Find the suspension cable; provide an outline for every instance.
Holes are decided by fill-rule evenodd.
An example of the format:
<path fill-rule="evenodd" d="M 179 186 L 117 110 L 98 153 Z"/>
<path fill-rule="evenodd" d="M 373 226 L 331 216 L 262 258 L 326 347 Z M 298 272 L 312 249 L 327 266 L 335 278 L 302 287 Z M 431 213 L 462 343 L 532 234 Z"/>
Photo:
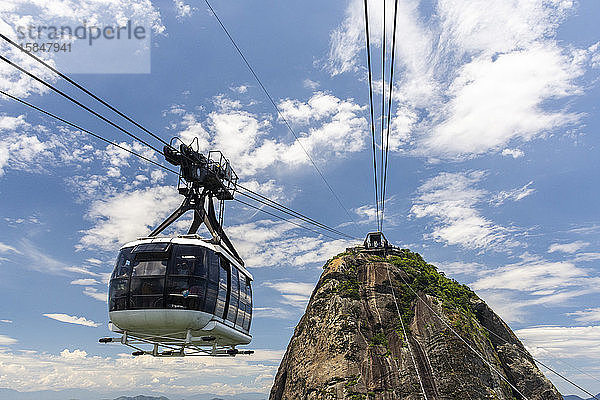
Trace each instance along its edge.
<path fill-rule="evenodd" d="M 6 62 L 17 69 L 65 98 L 94 115 L 105 122 L 150 148 L 156 152 L 162 155 L 163 152 L 120 126 L 97 112 L 91 109 L 67 94 L 35 75 L 3 56 L 0 54 L 0 59 Z"/>
<path fill-rule="evenodd" d="M 383 27 L 382 34 L 382 89 L 381 105 L 380 126 L 380 141 L 381 145 L 380 150 L 381 155 L 380 162 L 380 174 L 379 176 L 382 181 L 380 187 L 381 193 L 380 197 L 382 204 L 379 226 L 380 224 L 380 230 L 383 231 L 383 187 L 384 165 L 384 131 L 385 109 L 386 85 L 385 86 L 386 54 L 386 5 L 387 1 L 383 0 L 383 19 L 382 23 Z"/>
<path fill-rule="evenodd" d="M 600 400 L 597 396 L 594 395 L 574 382 L 562 375 L 543 363 L 539 360 L 535 358 L 530 354 L 517 346 L 516 350 L 523 354 L 530 357 L 537 363 L 538 363 L 546 368 L 566 381 L 584 392 L 588 395 L 597 400 Z M 504 343 L 511 344 L 509 340 L 505 338 L 488 328 L 480 324 L 480 326 L 493 335 L 497 338 L 503 341 Z M 580 368 L 574 367 L 579 371 L 591 377 L 596 380 L 598 379 L 585 372 L 579 369 Z M 541 348 L 543 350 L 551 354 L 548 350 Z"/>
<path fill-rule="evenodd" d="M 73 123 L 23 100 L 1 90 L 0 89 L 0 94 L 8 97 L 26 106 L 36 110 L 42 113 L 66 124 L 76 129 L 88 134 L 97 139 L 116 147 L 140 158 L 148 162 L 165 170 L 173 173 L 179 176 L 179 173 L 172 169 L 146 157 L 138 153 L 127 148 L 102 137 L 78 125 Z"/>
<path fill-rule="evenodd" d="M 219 24 L 231 42 L 249 70 L 275 109 L 277 113 L 294 137 L 296 141 L 304 152 L 315 169 L 335 198 L 338 203 L 348 216 L 353 224 L 358 230 L 358 226 L 354 218 L 342 202 L 340 198 L 329 183 L 316 163 L 300 140 L 300 138 L 287 120 L 259 77 L 224 24 L 219 17 L 211 5 L 208 0 L 205 0 L 205 2 Z"/>
<path fill-rule="evenodd" d="M 42 59 L 38 57 L 31 52 L 29 52 L 6 36 L 0 33 L 0 37 L 38 62 L 71 84 L 84 92 L 117 114 L 162 143 L 170 147 L 170 144 L 131 118 L 114 107 L 110 104 L 93 93 L 78 83 L 62 73 L 52 66 L 47 63 Z"/>
<path fill-rule="evenodd" d="M 383 177 L 382 202 L 381 229 L 383 230 L 385 207 L 386 190 L 388 163 L 390 128 L 391 115 L 392 111 L 393 93 L 393 81 L 395 57 L 396 33 L 397 22 L 398 0 L 395 0 L 393 30 L 391 55 L 389 89 L 387 124 L 387 128 L 385 150 L 385 163 Z"/>
<path fill-rule="evenodd" d="M 457 337 L 491 369 L 514 390 L 525 400 L 529 399 L 517 388 L 501 373 L 477 350 L 466 341 L 461 335 L 457 333 L 455 329 L 431 307 L 419 295 L 408 283 L 401 274 L 398 275 L 403 282 L 410 290 L 442 323 Z"/>
<path fill-rule="evenodd" d="M 337 239 L 327 234 L 323 233 L 317 231 L 295 222 L 289 219 L 282 217 L 258 207 L 239 199 L 235 198 L 233 200 L 252 208 L 256 210 L 277 218 L 284 221 L 306 230 L 310 231 L 319 235 L 322 235 L 334 240 Z"/>
<path fill-rule="evenodd" d="M 374 112 L 373 100 L 372 79 L 371 61 L 370 40 L 369 33 L 368 0 L 364 0 L 365 27 L 366 37 L 366 49 L 367 53 L 368 75 L 369 89 L 370 111 L 371 130 L 374 176 L 375 201 L 376 207 L 377 230 L 380 231 L 379 220 L 379 203 L 378 192 L 377 175 L 376 154 L 375 135 Z"/>
<path fill-rule="evenodd" d="M 244 190 L 248 191 L 250 194 L 239 191 L 238 193 L 242 195 L 255 201 L 261 202 L 263 204 L 293 217 L 297 218 L 323 229 L 344 237 L 351 239 L 361 240 L 357 238 L 349 235 L 334 228 L 332 228 L 300 213 L 291 209 L 255 192 L 247 189 L 239 184 L 237 186 Z M 263 202 L 261 199 L 267 200 Z"/>
<path fill-rule="evenodd" d="M 386 265 L 386 270 L 393 298 L 397 312 L 399 317 L 404 338 L 406 339 L 410 356 L 412 360 L 419 382 L 422 393 L 425 400 L 428 400 L 422 380 L 413 353 L 411 349 L 410 342 L 405 329 L 404 324 L 400 310 L 397 302 L 395 293 L 393 285 L 387 264 Z"/>

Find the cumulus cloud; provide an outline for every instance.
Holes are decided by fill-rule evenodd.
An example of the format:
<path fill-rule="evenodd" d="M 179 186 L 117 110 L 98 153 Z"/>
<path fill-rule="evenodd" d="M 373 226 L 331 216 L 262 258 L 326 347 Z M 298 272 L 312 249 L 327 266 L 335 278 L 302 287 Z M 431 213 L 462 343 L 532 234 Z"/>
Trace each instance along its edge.
<path fill-rule="evenodd" d="M 283 221 L 259 220 L 252 222 L 229 226 L 227 232 L 246 263 L 250 267 L 263 267 L 284 265 L 301 266 L 313 263 L 321 263 L 344 250 L 345 248 L 357 244 L 344 239 L 331 240 L 315 235 L 307 236 L 295 226 Z"/>
<path fill-rule="evenodd" d="M 193 9 L 192 8 L 189 4 L 187 4 L 182 0 L 173 0 L 176 12 L 176 17 L 179 19 L 183 19 L 186 17 L 190 17 L 192 14 Z"/>
<path fill-rule="evenodd" d="M 496 194 L 490 201 L 493 205 L 498 206 L 502 204 L 507 200 L 518 201 L 534 193 L 536 190 L 530 187 L 533 183 L 531 180 L 529 183 L 520 188 L 518 188 L 508 191 L 502 191 Z"/>
<path fill-rule="evenodd" d="M 5 346 L 17 343 L 18 341 L 15 339 L 4 335 L 0 335 L 0 346 Z"/>
<path fill-rule="evenodd" d="M 600 326 L 571 327 L 555 326 L 540 326 L 516 330 L 515 333 L 523 342 L 534 357 L 539 356 L 547 356 L 549 352 L 554 358 L 567 358 L 598 359 L 600 356 Z"/>
<path fill-rule="evenodd" d="M 53 313 L 49 314 L 42 314 L 47 317 L 61 322 L 92 327 L 97 327 L 102 324 L 86 319 L 85 317 L 81 317 L 73 316 L 65 314 L 57 313 Z"/>
<path fill-rule="evenodd" d="M 133 357 L 125 354 L 115 357 L 107 357 L 92 355 L 81 349 L 66 349 L 58 354 L 32 352 L 0 351 L 0 375 L 8 382 L 11 389 L 22 391 L 84 389 L 104 393 L 134 391 L 171 393 L 180 396 L 191 396 L 198 393 L 217 393 L 221 395 L 235 395 L 240 393 L 255 392 L 268 393 L 279 363 L 283 354 L 283 350 L 265 350 L 257 349 L 253 355 L 241 357 L 212 359 L 208 357 L 189 357 L 184 360 L 175 358 L 154 358 L 150 356 Z"/>
<path fill-rule="evenodd" d="M 71 284 L 74 285 L 80 285 L 87 286 L 99 284 L 101 282 L 99 282 L 95 279 L 89 278 L 85 278 L 87 279 L 79 279 L 71 281 Z"/>
<path fill-rule="evenodd" d="M 187 113 L 183 114 L 178 125 L 180 129 L 179 135 L 186 144 L 196 140 L 200 151 L 205 151 L 216 148 L 222 149 L 233 164 L 237 173 L 242 177 L 248 177 L 277 163 L 290 167 L 304 166 L 310 163 L 305 150 L 317 161 L 334 157 L 342 157 L 363 149 L 367 126 L 366 119 L 361 115 L 364 108 L 356 103 L 352 99 L 342 100 L 328 93 L 317 92 L 306 102 L 289 99 L 280 102 L 279 107 L 287 121 L 294 125 L 299 141 L 292 138 L 287 141 L 273 137 L 272 132 L 274 128 L 271 116 L 258 115 L 243 109 L 240 101 L 231 99 L 222 94 L 212 99 L 215 110 L 209 113 L 205 120 L 200 120 L 195 114 Z M 285 125 L 280 126 L 285 129 Z"/>
<path fill-rule="evenodd" d="M 515 246 L 519 243 L 510 238 L 511 229 L 499 225 L 481 215 L 476 206 L 485 200 L 487 194 L 485 190 L 477 188 L 476 184 L 486 175 L 481 170 L 462 173 L 442 173 L 428 180 L 419 187 L 417 196 L 413 201 L 410 213 L 417 218 L 431 217 L 435 223 L 433 231 L 424 237 L 453 245 L 460 245 L 466 248 L 473 249 L 485 248 L 497 250 Z"/>
<path fill-rule="evenodd" d="M 554 243 L 549 246 L 548 251 L 549 253 L 560 252 L 573 254 L 586 247 L 589 246 L 589 242 L 578 241 L 567 243 Z"/>
<path fill-rule="evenodd" d="M 160 14 L 149 0 L 115 2 L 108 0 L 103 0 L 91 2 L 84 2 L 69 0 L 59 3 L 25 0 L 23 1 L 3 1 L 0 5 L 0 32 L 18 43 L 17 27 L 28 26 L 79 26 L 84 20 L 90 25 L 100 26 L 117 23 L 123 25 L 129 20 L 135 23 L 145 22 L 155 33 L 162 33 L 165 29 L 160 19 Z M 45 93 L 48 89 L 4 62 L 0 67 L 0 88 L 18 97 L 24 97 L 36 93 Z M 2 41 L 0 45 L 0 52 L 8 58 L 48 82 L 52 83 L 56 81 L 57 76 L 21 51 Z M 55 67 L 55 55 L 51 52 L 43 52 L 37 55 L 43 57 L 46 62 Z"/>
<path fill-rule="evenodd" d="M 140 236 L 146 236 L 151 230 L 156 225 L 179 205 L 181 201 L 179 194 L 172 187 L 164 186 L 158 186 L 120 193 L 92 203 L 86 217 L 93 222 L 94 226 L 89 229 L 83 231 L 83 235 L 78 246 L 81 249 L 95 248 L 105 250 L 115 250 L 121 245 Z"/>
<path fill-rule="evenodd" d="M 92 287 L 85 287 L 83 294 L 88 296 L 96 300 L 106 303 L 108 300 L 108 293 L 106 292 L 101 292 L 97 289 Z"/>
<path fill-rule="evenodd" d="M 596 308 L 590 308 L 566 314 L 566 315 L 575 317 L 575 320 L 579 322 L 586 323 L 600 322 L 600 307 Z"/>
<path fill-rule="evenodd" d="M 508 289 L 548 295 L 556 293 L 560 290 L 569 287 L 587 285 L 590 278 L 587 270 L 576 266 L 574 263 L 565 261 L 555 262 L 548 261 L 536 256 L 524 255 L 522 261 L 489 271 L 485 271 L 482 276 L 471 285 L 475 290 L 486 289 Z"/>
<path fill-rule="evenodd" d="M 411 150 L 413 154 L 454 159 L 467 158 L 490 152 L 497 152 L 517 158 L 523 155 L 521 150 L 506 147 L 539 138 L 560 127 L 578 122 L 581 116 L 556 105 L 553 101 L 582 94 L 579 80 L 587 69 L 597 64 L 598 45 L 578 49 L 563 44 L 556 39 L 555 33 L 562 22 L 575 10 L 574 1 L 520 2 L 478 0 L 466 2 L 459 0 L 435 0 L 431 7 L 423 8 L 418 0 L 408 0 L 399 3 L 398 16 L 396 67 L 398 81 L 394 90 L 398 110 L 392 121 L 401 128 L 392 130 L 392 150 Z M 327 67 L 332 75 L 350 72 L 364 74 L 364 20 L 363 1 L 353 0 L 348 3 L 344 21 L 331 32 Z M 384 2 L 376 2 L 369 5 L 371 42 L 375 48 L 380 47 Z M 386 0 L 388 39 L 392 39 L 394 1 Z"/>
<path fill-rule="evenodd" d="M 314 284 L 308 283 L 285 281 L 279 282 L 266 282 L 262 284 L 265 286 L 274 289 L 279 292 L 282 298 L 281 302 L 297 308 L 304 308 L 307 304 L 314 288 Z"/>

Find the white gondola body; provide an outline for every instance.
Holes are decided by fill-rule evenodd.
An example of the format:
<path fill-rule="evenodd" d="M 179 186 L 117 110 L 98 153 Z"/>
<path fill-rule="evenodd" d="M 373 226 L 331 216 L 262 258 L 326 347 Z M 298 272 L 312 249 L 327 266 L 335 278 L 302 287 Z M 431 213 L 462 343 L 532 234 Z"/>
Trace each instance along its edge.
<path fill-rule="evenodd" d="M 190 237 L 160 238 L 147 238 L 128 243 L 122 247 L 109 286 L 109 307 L 110 327 L 113 331 L 164 343 L 177 342 L 183 339 L 198 345 L 236 346 L 250 343 L 252 338 L 249 332 L 252 310 L 251 282 L 254 278 L 233 256 L 222 247 L 195 236 Z M 157 259 L 142 265 L 136 259 L 142 254 L 152 253 L 156 259 L 161 258 L 152 252 L 136 252 L 136 249 L 148 248 L 154 245 L 169 250 L 163 253 L 165 258 L 157 270 Z M 192 276 L 193 272 L 186 275 L 174 270 L 182 265 L 202 270 L 201 277 Z M 180 255 L 186 251 L 197 255 Z M 152 280 L 163 283 L 154 286 Z M 138 282 L 148 281 L 147 287 Z M 130 259 L 123 262 L 123 254 Z M 120 277 L 121 269 L 129 272 L 124 273 Z M 192 279 L 199 284 L 193 287 Z M 190 287 L 185 288 L 186 279 Z"/>

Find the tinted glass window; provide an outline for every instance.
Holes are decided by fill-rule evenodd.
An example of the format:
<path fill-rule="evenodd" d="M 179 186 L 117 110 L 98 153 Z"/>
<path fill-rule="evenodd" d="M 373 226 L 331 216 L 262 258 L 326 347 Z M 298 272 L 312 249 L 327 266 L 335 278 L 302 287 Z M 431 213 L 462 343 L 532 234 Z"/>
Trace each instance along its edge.
<path fill-rule="evenodd" d="M 164 291 L 164 278 L 131 278 L 131 295 L 162 295 Z"/>
<path fill-rule="evenodd" d="M 235 323 L 237 316 L 237 311 L 239 299 L 239 283 L 238 270 L 235 266 L 231 266 L 231 288 L 229 304 L 229 308 L 227 316 L 228 320 Z"/>
<path fill-rule="evenodd" d="M 109 311 L 115 311 L 122 310 L 126 309 L 127 300 L 127 296 L 129 288 L 129 279 L 125 278 L 120 278 L 111 280 L 109 290 Z"/>
<path fill-rule="evenodd" d="M 128 247 L 130 248 L 125 248 L 121 250 L 117 258 L 113 272 L 111 278 L 128 277 L 131 273 L 132 247 Z"/>
<path fill-rule="evenodd" d="M 160 243 L 147 243 L 138 245 L 134 248 L 133 252 L 136 253 L 140 252 L 155 253 L 160 253 L 165 252 L 167 251 L 170 244 L 169 242 L 162 242 Z"/>
<path fill-rule="evenodd" d="M 222 318 L 225 318 L 226 306 L 227 302 L 228 286 L 228 270 L 222 265 L 219 269 L 219 282 L 218 293 L 215 310 L 215 315 Z"/>
<path fill-rule="evenodd" d="M 132 276 L 138 276 L 161 275 L 165 275 L 168 261 L 167 259 L 159 260 L 140 261 L 136 259 L 133 263 L 133 269 Z"/>
<path fill-rule="evenodd" d="M 218 283 L 207 281 L 207 288 L 206 292 L 205 301 L 202 310 L 208 313 L 215 313 L 215 306 L 217 298 L 218 288 L 219 287 Z"/>
<path fill-rule="evenodd" d="M 173 258 L 173 262 L 169 269 L 169 274 L 178 275 L 191 275 L 203 277 L 206 277 L 207 273 L 207 267 L 206 252 L 204 248 L 199 246 L 185 245 L 175 245 Z"/>

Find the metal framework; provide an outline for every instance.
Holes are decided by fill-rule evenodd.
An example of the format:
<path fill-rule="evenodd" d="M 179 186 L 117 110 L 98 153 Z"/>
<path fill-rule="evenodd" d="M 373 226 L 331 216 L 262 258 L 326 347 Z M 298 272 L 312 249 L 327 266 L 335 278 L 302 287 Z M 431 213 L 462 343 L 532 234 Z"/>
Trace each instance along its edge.
<path fill-rule="evenodd" d="M 220 151 L 210 151 L 207 157 L 192 148 L 193 143 L 189 146 L 181 143 L 178 151 L 172 145 L 163 147 L 165 158 L 169 163 L 180 167 L 180 172 L 178 186 L 178 192 L 185 197 L 181 205 L 148 236 L 155 237 L 190 209 L 194 211 L 193 221 L 187 234 L 195 234 L 203 222 L 212 236 L 212 243 L 221 244 L 227 250 L 243 265 L 243 261 L 222 228 L 224 208 L 224 201 L 233 199 L 237 186 L 238 176 L 233 170 L 229 162 Z M 219 219 L 217 219 L 213 203 L 213 199 L 219 200 Z"/>
<path fill-rule="evenodd" d="M 212 236 L 210 243 L 218 244 L 244 266 L 243 261 L 222 228 L 223 221 L 224 201 L 233 199 L 237 186 L 238 177 L 227 160 L 220 151 L 211 151 L 205 156 L 192 148 L 194 141 L 189 145 L 181 143 L 178 150 L 173 146 L 173 142 L 180 139 L 174 138 L 168 146 L 164 146 L 163 153 L 167 162 L 180 167 L 178 191 L 185 198 L 177 209 L 149 234 L 149 237 L 155 237 L 189 210 L 194 210 L 194 217 L 187 234 L 194 236 L 203 222 Z M 210 356 L 234 356 L 240 354 L 254 354 L 252 350 L 239 350 L 230 345 L 218 345 L 215 336 L 192 337 L 191 331 L 176 332 L 166 335 L 144 335 L 116 330 L 122 336 L 118 338 L 107 337 L 99 339 L 99 343 L 120 343 L 135 350 L 132 355 L 151 355 L 157 357 Z M 218 220 L 213 203 L 213 199 L 220 200 Z"/>
<path fill-rule="evenodd" d="M 98 339 L 100 343 L 112 343 L 117 342 L 127 346 L 135 350 L 132 354 L 133 356 L 150 355 L 157 357 L 211 356 L 212 357 L 230 357 L 238 355 L 250 355 L 255 352 L 252 350 L 239 350 L 231 346 L 217 345 L 215 337 L 209 336 L 198 338 L 192 337 L 190 331 L 186 331 L 163 336 L 149 335 L 136 335 L 126 332 L 119 338 L 112 338 L 110 337 Z"/>

